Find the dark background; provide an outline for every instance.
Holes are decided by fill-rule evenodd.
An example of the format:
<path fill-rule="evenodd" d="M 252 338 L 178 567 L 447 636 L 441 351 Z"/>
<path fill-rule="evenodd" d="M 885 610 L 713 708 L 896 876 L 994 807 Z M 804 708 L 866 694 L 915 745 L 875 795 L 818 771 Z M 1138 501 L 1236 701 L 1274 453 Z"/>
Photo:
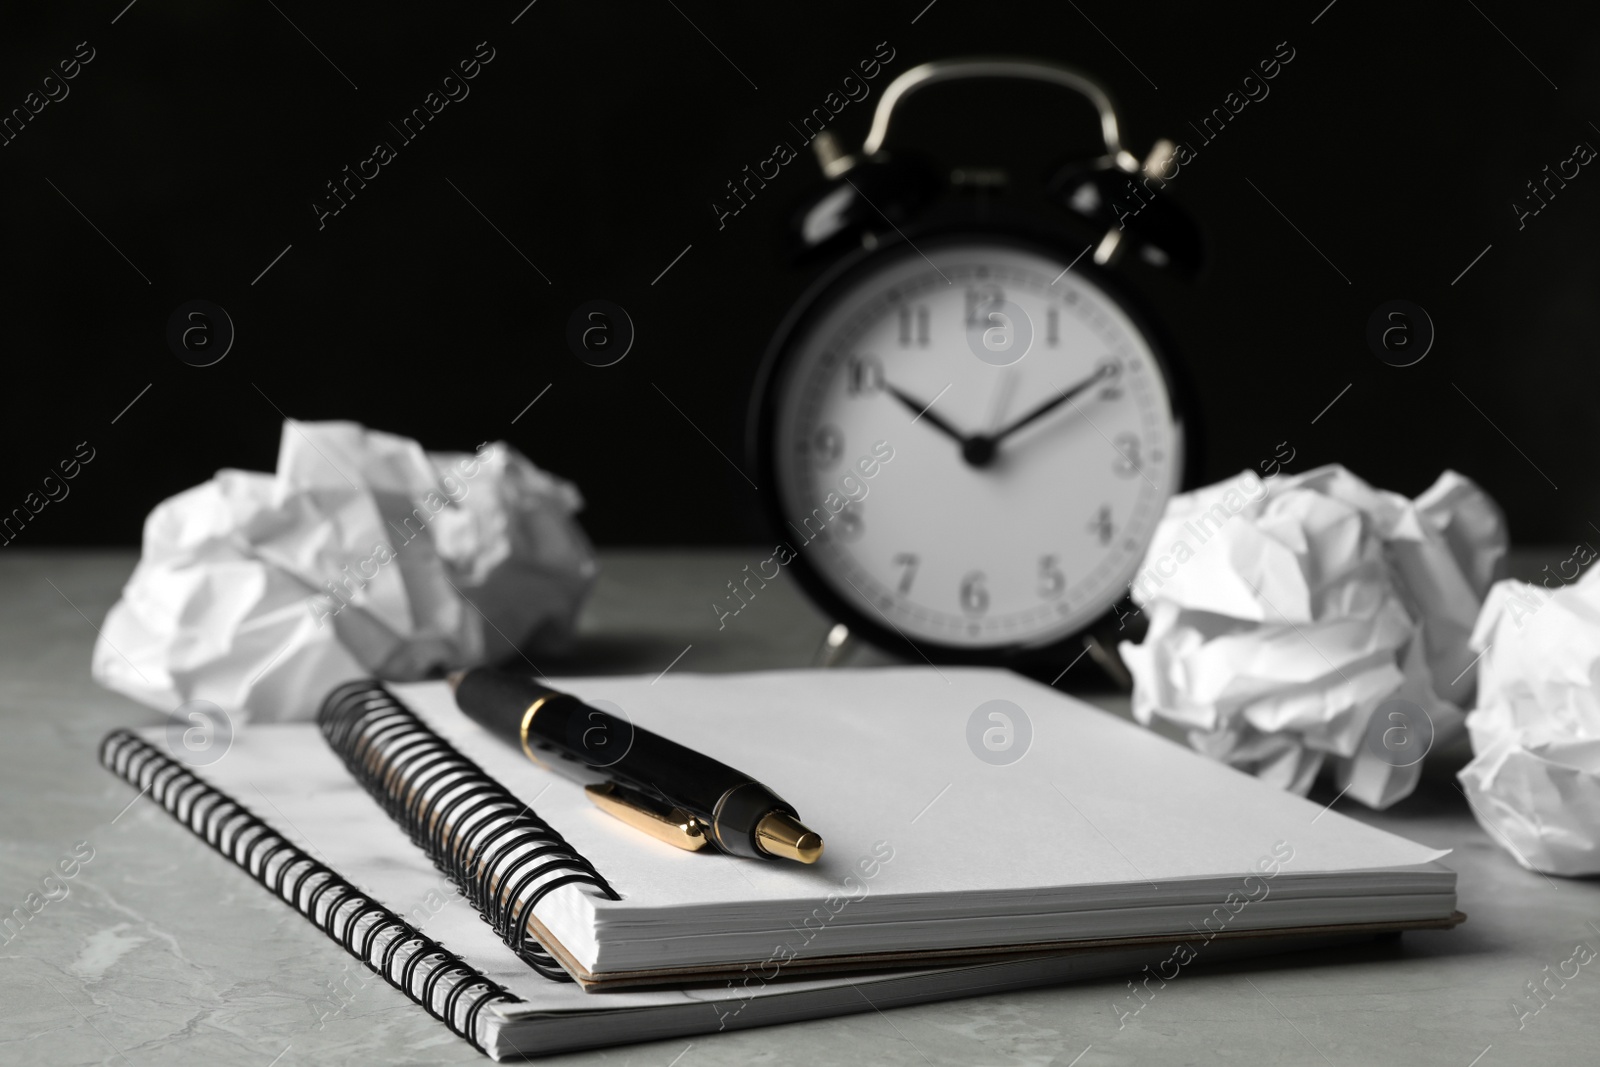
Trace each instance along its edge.
<path fill-rule="evenodd" d="M 890 79 L 924 60 L 979 53 L 1025 54 L 1074 64 L 1104 80 L 1124 112 L 1124 142 L 1140 156 L 1158 136 L 1200 141 L 1189 129 L 1285 40 L 1296 58 L 1180 176 L 1173 189 L 1209 237 L 1209 269 L 1191 285 L 1129 263 L 1121 275 L 1149 296 L 1186 353 L 1206 421 L 1206 481 L 1260 464 L 1288 440 L 1299 470 L 1337 460 L 1378 485 L 1414 496 L 1448 466 L 1477 479 L 1506 507 L 1515 540 L 1569 542 L 1596 532 L 1600 478 L 1594 457 L 1600 168 L 1588 167 L 1519 232 L 1513 206 L 1527 182 L 1600 135 L 1600 22 L 1593 5 L 1353 0 L 1228 4 L 976 3 L 971 0 L 763 4 L 681 1 L 343 5 L 108 0 L 90 4 L 8 5 L 0 15 L 0 112 L 8 113 L 84 40 L 97 55 L 0 155 L 4 220 L 0 512 L 9 512 L 85 439 L 97 457 L 13 544 L 133 544 L 152 505 L 226 466 L 271 470 L 282 416 L 353 419 L 451 450 L 502 437 L 585 493 L 584 525 L 600 544 L 739 542 L 766 538 L 755 492 L 694 428 L 742 465 L 751 375 L 773 328 L 813 275 L 784 262 L 780 242 L 790 211 L 821 179 L 807 152 L 719 232 L 711 204 L 729 180 L 770 153 L 882 41 L 896 51 L 867 101 L 846 108 L 834 129 L 851 148 Z M 1082 109 L 1047 91 L 997 85 L 923 95 L 893 137 L 954 164 L 1004 166 L 1024 185 L 1096 132 Z M 1408 369 L 1382 364 L 1363 341 L 1369 313 L 1394 297 L 1422 304 L 1439 330 L 1430 356 Z M 572 309 L 594 297 L 624 305 L 639 330 L 632 353 L 607 369 L 580 363 L 563 341 Z M 165 345 L 167 316 L 195 297 L 222 304 L 238 328 L 232 353 L 211 368 L 186 366 Z M 408 146 L 389 129 L 485 40 L 494 61 Z M 311 204 L 383 139 L 399 156 L 320 231 Z"/>

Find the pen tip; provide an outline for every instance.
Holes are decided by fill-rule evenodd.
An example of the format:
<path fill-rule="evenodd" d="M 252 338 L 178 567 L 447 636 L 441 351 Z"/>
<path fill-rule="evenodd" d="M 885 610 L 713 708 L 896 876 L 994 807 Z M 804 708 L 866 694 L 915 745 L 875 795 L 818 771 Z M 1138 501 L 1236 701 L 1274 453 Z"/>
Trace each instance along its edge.
<path fill-rule="evenodd" d="M 815 863 L 822 855 L 824 848 L 822 837 L 785 812 L 774 811 L 763 817 L 756 827 L 756 839 L 758 846 L 769 855 L 808 864 Z"/>
<path fill-rule="evenodd" d="M 453 691 L 457 690 L 462 680 L 467 672 L 464 670 L 458 670 L 447 673 L 446 680 L 451 690 Z"/>

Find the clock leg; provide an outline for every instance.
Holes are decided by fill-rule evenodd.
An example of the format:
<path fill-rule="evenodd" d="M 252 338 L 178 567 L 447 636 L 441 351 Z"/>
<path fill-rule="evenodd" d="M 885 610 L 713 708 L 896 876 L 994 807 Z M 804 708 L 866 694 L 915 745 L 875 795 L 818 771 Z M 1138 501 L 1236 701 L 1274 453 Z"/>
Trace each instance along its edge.
<path fill-rule="evenodd" d="M 836 623 L 829 630 L 813 659 L 813 666 L 820 668 L 828 668 L 838 666 L 854 649 L 857 640 L 844 623 Z"/>
<path fill-rule="evenodd" d="M 1133 680 L 1118 651 L 1118 642 L 1143 640 L 1148 622 L 1129 598 L 1124 598 L 1106 615 L 1080 634 L 1077 640 L 1063 644 L 1048 660 L 1033 658 L 1011 665 L 1021 673 L 1052 686 L 1074 693 L 1131 693 Z"/>
<path fill-rule="evenodd" d="M 1102 641 L 1099 635 L 1091 633 L 1084 637 L 1090 657 L 1116 684 L 1123 691 L 1131 691 L 1133 687 L 1133 678 L 1121 658 L 1114 643 Z"/>

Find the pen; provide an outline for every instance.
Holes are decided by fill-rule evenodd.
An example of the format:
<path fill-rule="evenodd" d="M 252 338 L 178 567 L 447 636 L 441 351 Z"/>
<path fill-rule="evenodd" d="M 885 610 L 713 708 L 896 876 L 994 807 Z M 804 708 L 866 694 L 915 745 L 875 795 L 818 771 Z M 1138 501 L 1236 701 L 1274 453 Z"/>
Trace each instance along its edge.
<path fill-rule="evenodd" d="M 585 786 L 587 795 L 598 807 L 629 825 L 673 846 L 695 852 L 710 845 L 732 855 L 763 859 L 780 858 L 811 864 L 823 854 L 823 839 L 800 822 L 794 808 L 754 779 L 720 762 L 520 674 L 488 668 L 477 668 L 449 676 L 459 710 L 493 733 L 519 746 L 530 761 L 547 766 L 539 752 L 584 764 L 612 780 Z"/>

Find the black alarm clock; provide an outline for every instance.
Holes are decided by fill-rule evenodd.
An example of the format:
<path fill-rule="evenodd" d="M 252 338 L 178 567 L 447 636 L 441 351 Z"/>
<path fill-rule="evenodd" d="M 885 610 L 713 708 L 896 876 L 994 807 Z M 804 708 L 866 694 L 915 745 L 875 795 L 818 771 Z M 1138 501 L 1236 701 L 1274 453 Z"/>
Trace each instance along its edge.
<path fill-rule="evenodd" d="M 797 256 L 832 260 L 777 330 L 762 365 L 751 424 L 752 447 L 768 515 L 786 547 L 785 564 L 827 614 L 887 650 L 936 662 L 1061 666 L 1088 646 L 1108 670 L 1110 640 L 1084 640 L 1129 611 L 1120 608 L 1170 497 L 1188 484 L 1197 451 L 1192 414 L 1172 343 L 1140 298 L 1109 269 L 1129 252 L 1158 267 L 1191 276 L 1200 264 L 1200 239 L 1194 224 L 1162 193 L 1174 147 L 1160 141 L 1144 165 L 1121 147 L 1117 115 L 1105 91 L 1085 75 L 1054 65 L 1018 59 L 971 59 L 925 63 L 887 85 L 861 150 L 846 156 L 825 134 L 814 143 L 829 182 L 799 210 L 791 230 Z M 1097 109 L 1106 152 L 1056 168 L 1040 185 L 1056 217 L 1007 210 L 993 170 L 947 172 L 924 159 L 883 148 L 893 113 L 912 93 L 940 82 L 972 78 L 1030 79 L 1074 90 Z"/>

